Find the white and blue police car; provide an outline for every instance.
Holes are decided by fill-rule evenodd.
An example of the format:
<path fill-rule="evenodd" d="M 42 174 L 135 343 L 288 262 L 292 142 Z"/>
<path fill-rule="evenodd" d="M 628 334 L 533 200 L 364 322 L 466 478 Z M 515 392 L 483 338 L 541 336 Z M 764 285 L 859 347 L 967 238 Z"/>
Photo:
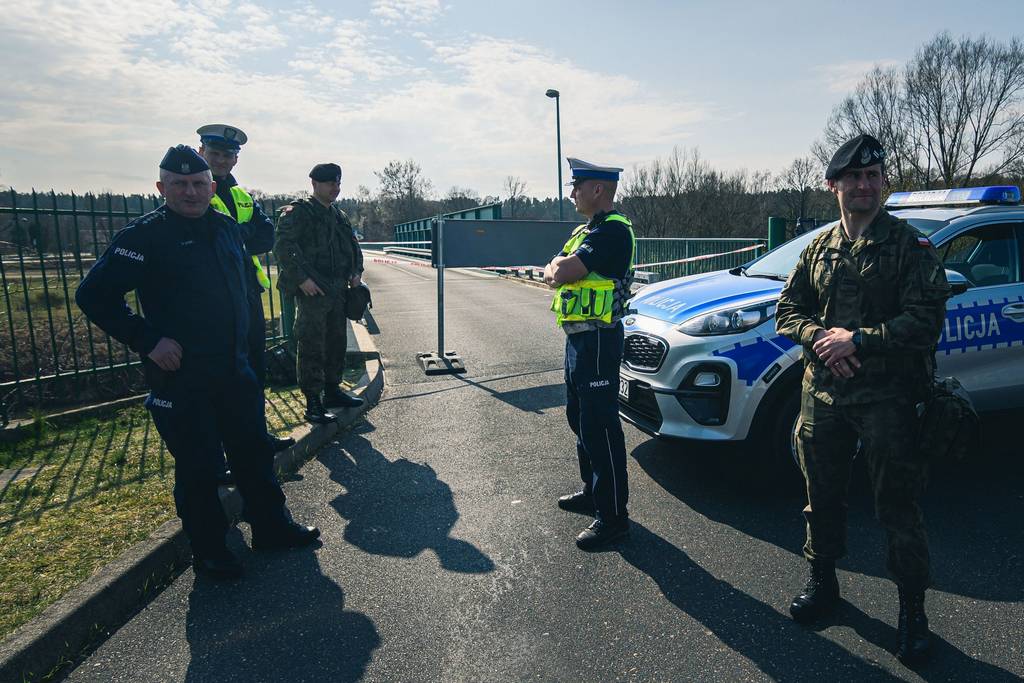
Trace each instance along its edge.
<path fill-rule="evenodd" d="M 630 302 L 635 312 L 625 318 L 625 348 L 619 390 L 620 415 L 643 431 L 657 437 L 720 441 L 750 441 L 758 453 L 792 459 L 792 435 L 798 413 L 802 364 L 800 347 L 776 333 L 774 316 L 778 297 L 801 252 L 819 231 L 831 227 L 834 223 L 797 237 L 742 267 L 665 281 L 641 289 Z M 888 211 L 912 224 L 932 241 L 943 261 L 955 295 L 947 301 L 947 315 L 936 352 L 939 376 L 956 376 L 969 391 L 979 412 L 1024 407 L 1024 208 L 1018 187 L 1001 186 L 893 193 L 885 203 Z"/>

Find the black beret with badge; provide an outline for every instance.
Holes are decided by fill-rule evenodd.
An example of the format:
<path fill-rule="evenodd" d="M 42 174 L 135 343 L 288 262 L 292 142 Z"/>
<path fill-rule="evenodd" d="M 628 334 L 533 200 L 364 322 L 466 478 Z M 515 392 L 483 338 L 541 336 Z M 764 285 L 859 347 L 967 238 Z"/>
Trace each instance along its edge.
<path fill-rule="evenodd" d="M 825 172 L 825 180 L 835 180 L 846 170 L 864 168 L 878 164 L 884 164 L 885 158 L 885 151 L 877 139 L 867 134 L 862 134 L 844 143 L 834 154 Z"/>
<path fill-rule="evenodd" d="M 341 181 L 342 172 L 339 165 L 332 163 L 324 163 L 315 165 L 308 175 L 313 180 L 318 182 Z"/>
<path fill-rule="evenodd" d="M 200 140 L 203 145 L 214 147 L 230 151 L 238 151 L 247 141 L 247 135 L 238 128 L 223 124 L 209 124 L 198 128 L 196 132 L 200 135 Z"/>
<path fill-rule="evenodd" d="M 180 144 L 174 147 L 169 148 L 160 163 L 159 168 L 176 174 L 189 175 L 211 170 L 209 165 L 194 149 L 186 145 Z"/>

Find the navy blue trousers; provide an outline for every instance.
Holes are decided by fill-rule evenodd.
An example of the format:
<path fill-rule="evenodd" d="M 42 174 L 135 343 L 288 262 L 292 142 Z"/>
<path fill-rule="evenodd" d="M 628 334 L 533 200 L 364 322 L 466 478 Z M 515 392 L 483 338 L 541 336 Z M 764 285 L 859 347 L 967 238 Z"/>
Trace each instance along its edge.
<path fill-rule="evenodd" d="M 618 412 L 617 394 L 624 339 L 623 326 L 619 324 L 614 327 L 570 334 L 566 337 L 565 378 L 567 390 L 566 418 L 577 439 L 577 451 L 580 473 L 585 488 L 593 497 L 598 518 L 608 520 L 627 516 L 628 490 L 624 437 Z"/>
<path fill-rule="evenodd" d="M 219 499 L 216 476 L 222 464 L 222 444 L 237 485 L 245 503 L 246 519 L 256 528 L 271 528 L 287 521 L 285 498 L 273 470 L 273 453 L 267 440 L 262 390 L 250 368 L 242 372 L 232 370 L 230 361 L 225 361 L 229 367 L 222 372 L 181 371 L 162 374 L 159 386 L 153 386 L 146 403 L 157 429 L 175 460 L 174 496 L 177 512 L 195 551 L 208 552 L 222 548 L 229 524 Z"/>

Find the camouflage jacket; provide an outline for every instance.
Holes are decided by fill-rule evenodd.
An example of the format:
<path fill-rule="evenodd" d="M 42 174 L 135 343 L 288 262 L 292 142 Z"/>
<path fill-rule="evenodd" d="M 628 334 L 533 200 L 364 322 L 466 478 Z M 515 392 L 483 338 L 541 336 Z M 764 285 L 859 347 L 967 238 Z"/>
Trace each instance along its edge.
<path fill-rule="evenodd" d="M 931 242 L 913 227 L 882 210 L 857 242 L 849 241 L 840 223 L 816 237 L 802 253 L 781 294 L 776 313 L 777 332 L 804 347 L 803 390 L 829 404 L 867 403 L 902 396 L 918 400 L 929 386 L 934 369 L 934 351 L 945 315 L 945 302 L 951 293 L 942 264 Z M 815 332 L 835 327 L 861 331 L 861 346 L 855 355 L 862 364 L 849 379 L 835 377 L 812 350 Z"/>
<path fill-rule="evenodd" d="M 278 288 L 285 294 L 295 294 L 303 281 L 310 277 L 328 293 L 344 291 L 348 279 L 353 275 L 363 273 L 363 256 L 350 222 L 344 212 L 334 206 L 325 207 L 313 197 L 294 201 L 281 208 L 277 220 L 277 237 L 273 252 L 279 268 Z"/>

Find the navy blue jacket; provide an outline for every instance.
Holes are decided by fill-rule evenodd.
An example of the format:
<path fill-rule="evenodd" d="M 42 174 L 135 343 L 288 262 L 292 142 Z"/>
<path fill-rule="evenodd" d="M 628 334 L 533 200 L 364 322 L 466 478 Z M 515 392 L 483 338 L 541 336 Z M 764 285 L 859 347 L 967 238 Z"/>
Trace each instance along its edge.
<path fill-rule="evenodd" d="M 164 205 L 130 223 L 115 235 L 111 243 L 78 287 L 75 297 L 79 307 L 94 324 L 144 357 L 153 349 L 161 337 L 175 339 L 183 349 L 182 372 L 221 373 L 232 366 L 240 371 L 248 365 L 247 350 L 248 306 L 247 302 L 244 241 L 247 234 L 233 219 L 210 209 L 201 218 L 189 219 L 173 212 Z M 143 315 L 136 314 L 126 303 L 125 294 L 133 289 L 137 292 Z"/>

